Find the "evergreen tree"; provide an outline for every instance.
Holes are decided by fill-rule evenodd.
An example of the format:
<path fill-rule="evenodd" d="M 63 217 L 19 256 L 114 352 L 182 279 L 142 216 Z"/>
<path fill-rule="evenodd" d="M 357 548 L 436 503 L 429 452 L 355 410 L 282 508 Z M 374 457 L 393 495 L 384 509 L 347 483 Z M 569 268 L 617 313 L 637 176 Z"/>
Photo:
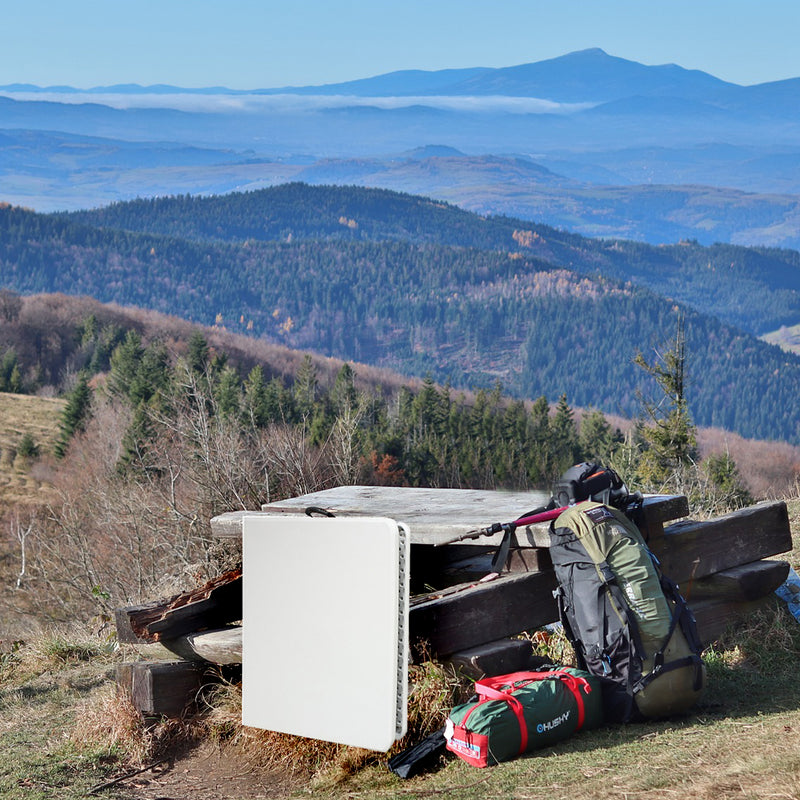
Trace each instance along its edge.
<path fill-rule="evenodd" d="M 705 503 L 711 512 L 742 508 L 752 504 L 753 499 L 743 482 L 738 467 L 728 452 L 709 455 L 702 463 L 702 469 L 708 479 L 709 486 L 706 491 Z"/>
<path fill-rule="evenodd" d="M 226 366 L 220 374 L 214 388 L 214 394 L 218 411 L 223 417 L 233 417 L 239 414 L 242 401 L 241 382 L 238 373 L 232 367 Z"/>
<path fill-rule="evenodd" d="M 14 393 L 21 393 L 23 388 L 21 373 L 16 352 L 14 348 L 10 348 L 6 350 L 0 363 L 0 391 Z"/>
<path fill-rule="evenodd" d="M 294 396 L 299 414 L 304 418 L 309 418 L 313 413 L 318 391 L 318 380 L 316 367 L 310 354 L 306 354 L 297 370 L 294 380 Z"/>
<path fill-rule="evenodd" d="M 168 389 L 171 381 L 169 355 L 165 346 L 159 342 L 153 342 L 143 352 L 133 381 L 129 389 L 129 397 L 132 404 L 148 403 L 152 398 L 157 397 Z"/>
<path fill-rule="evenodd" d="M 268 421 L 278 422 L 299 423 L 302 419 L 297 406 L 294 394 L 288 390 L 283 381 L 277 376 L 270 380 L 266 387 L 265 404 L 266 417 Z"/>
<path fill-rule="evenodd" d="M 588 461 L 597 461 L 605 465 L 610 464 L 617 444 L 610 425 L 601 411 L 594 409 L 585 414 L 580 422 L 579 445 L 580 459 Z"/>
<path fill-rule="evenodd" d="M 243 410 L 245 417 L 252 421 L 253 425 L 258 428 L 266 427 L 271 418 L 269 413 L 267 393 L 262 366 L 257 365 L 252 368 L 245 381 L 244 387 Z"/>
<path fill-rule="evenodd" d="M 555 413 L 550 422 L 550 438 L 556 472 L 551 477 L 561 473 L 574 464 L 579 457 L 578 435 L 574 417 L 574 413 L 567 400 L 566 394 L 561 394 Z"/>
<path fill-rule="evenodd" d="M 640 352 L 633 361 L 654 378 L 662 396 L 656 401 L 642 401 L 646 417 L 641 433 L 645 447 L 640 464 L 641 477 L 649 487 L 659 489 L 670 485 L 675 491 L 685 492 L 688 484 L 686 472 L 697 463 L 696 429 L 691 419 L 686 398 L 686 345 L 683 314 L 679 313 L 675 337 L 670 348 L 654 362 L 648 362 Z"/>
<path fill-rule="evenodd" d="M 77 431 L 82 430 L 89 415 L 91 404 L 91 391 L 88 384 L 88 376 L 85 372 L 81 372 L 78 377 L 77 383 L 67 398 L 67 403 L 62 413 L 59 428 L 59 434 L 54 450 L 56 457 L 61 458 L 65 455 L 71 438 Z"/>
<path fill-rule="evenodd" d="M 114 395 L 130 399 L 131 395 L 131 390 L 136 381 L 144 351 L 140 336 L 135 330 L 129 330 L 126 334 L 124 340 L 114 350 L 110 359 L 110 372 L 107 384 L 109 391 Z"/>
<path fill-rule="evenodd" d="M 204 375 L 208 371 L 210 355 L 210 349 L 207 341 L 200 331 L 194 331 L 190 337 L 187 348 L 187 363 L 190 370 L 197 375 Z"/>
<path fill-rule="evenodd" d="M 529 479 L 535 485 L 541 486 L 549 484 L 555 476 L 555 469 L 550 436 L 549 405 L 547 398 L 543 395 L 534 401 L 529 414 L 528 435 L 529 444 L 527 458 Z"/>
<path fill-rule="evenodd" d="M 31 432 L 26 432 L 22 437 L 17 447 L 17 454 L 26 458 L 34 458 L 38 457 L 40 453 L 40 449 Z"/>
<path fill-rule="evenodd" d="M 121 443 L 121 451 L 116 466 L 117 471 L 120 475 L 124 475 L 132 471 L 142 473 L 153 471 L 150 446 L 156 433 L 156 427 L 153 422 L 148 403 L 142 402 L 135 407 L 131 422 L 124 434 Z"/>
<path fill-rule="evenodd" d="M 355 387 L 355 374 L 351 366 L 346 362 L 340 369 L 336 376 L 334 385 L 331 391 L 331 400 L 334 410 L 339 412 L 345 409 L 354 409 L 358 402 L 358 393 Z"/>
<path fill-rule="evenodd" d="M 85 348 L 95 342 L 98 336 L 99 330 L 99 324 L 95 315 L 91 313 L 84 319 L 79 327 L 79 334 L 82 348 Z"/>

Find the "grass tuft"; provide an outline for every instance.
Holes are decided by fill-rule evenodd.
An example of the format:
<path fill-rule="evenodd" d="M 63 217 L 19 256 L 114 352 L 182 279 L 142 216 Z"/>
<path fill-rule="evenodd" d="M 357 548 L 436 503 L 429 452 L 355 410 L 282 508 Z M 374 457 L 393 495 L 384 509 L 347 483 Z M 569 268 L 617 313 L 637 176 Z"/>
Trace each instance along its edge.
<path fill-rule="evenodd" d="M 75 727 L 70 736 L 71 743 L 80 751 L 93 750 L 119 759 L 134 766 L 143 765 L 154 756 L 154 740 L 147 730 L 143 719 L 127 694 L 117 686 L 107 686 L 104 693 L 83 704 L 77 712 Z"/>
<path fill-rule="evenodd" d="M 110 641 L 101 641 L 86 635 L 79 631 L 49 631 L 36 636 L 18 651 L 21 663 L 33 670 L 58 669 L 71 664 L 84 663 L 110 662 L 115 656 L 116 644 Z"/>

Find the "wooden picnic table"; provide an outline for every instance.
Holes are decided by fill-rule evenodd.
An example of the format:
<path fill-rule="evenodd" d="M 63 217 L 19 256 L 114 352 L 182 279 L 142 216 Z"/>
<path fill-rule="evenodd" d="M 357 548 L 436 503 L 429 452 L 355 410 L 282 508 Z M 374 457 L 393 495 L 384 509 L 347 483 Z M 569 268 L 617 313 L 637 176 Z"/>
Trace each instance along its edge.
<path fill-rule="evenodd" d="M 552 623 L 558 618 L 552 594 L 556 581 L 549 556 L 549 522 L 516 530 L 513 552 L 502 573 L 486 582 L 487 567 L 503 533 L 447 544 L 455 537 L 496 522 L 508 522 L 547 502 L 544 493 L 395 487 L 343 486 L 264 505 L 260 510 L 223 513 L 210 521 L 213 536 L 231 540 L 242 537 L 243 519 L 254 515 L 278 519 L 316 506 L 340 517 L 388 517 L 408 527 L 411 545 L 411 584 L 419 589 L 412 597 L 408 618 L 413 657 L 449 660 L 474 676 L 525 669 L 531 646 L 520 634 Z M 787 509 L 784 502 L 766 502 L 711 519 L 688 520 L 688 503 L 684 496 L 648 496 L 633 518 L 668 576 L 678 582 L 696 617 L 702 641 L 711 643 L 730 625 L 774 600 L 774 590 L 786 579 L 790 564 L 774 557 L 793 549 Z M 241 616 L 241 573 L 233 573 L 192 592 L 148 604 L 116 610 L 117 628 L 120 642 L 157 642 L 182 658 L 225 664 L 239 663 L 241 656 L 241 627 L 234 627 Z M 158 714 L 162 697 L 170 699 L 176 681 L 197 680 L 192 662 L 176 662 L 169 672 L 156 661 L 152 669 L 138 666 L 144 677 L 123 671 L 125 684 L 148 688 L 138 706 Z"/>
<path fill-rule="evenodd" d="M 511 522 L 547 502 L 550 496 L 540 491 L 514 492 L 506 491 L 370 486 L 342 486 L 263 505 L 260 512 L 240 511 L 223 514 L 212 519 L 212 530 L 216 538 L 241 538 L 242 517 L 262 514 L 266 516 L 305 513 L 306 509 L 313 507 L 324 509 L 337 516 L 361 516 L 386 517 L 406 525 L 409 530 L 412 545 L 442 546 L 454 538 L 496 523 Z M 685 496 L 648 496 L 643 503 L 639 524 L 646 536 L 662 535 L 664 523 L 684 517 L 689 513 Z M 517 531 L 517 546 L 549 548 L 549 523 L 539 523 Z M 466 540 L 461 544 L 479 546 L 498 546 L 504 534 L 497 534 Z"/>

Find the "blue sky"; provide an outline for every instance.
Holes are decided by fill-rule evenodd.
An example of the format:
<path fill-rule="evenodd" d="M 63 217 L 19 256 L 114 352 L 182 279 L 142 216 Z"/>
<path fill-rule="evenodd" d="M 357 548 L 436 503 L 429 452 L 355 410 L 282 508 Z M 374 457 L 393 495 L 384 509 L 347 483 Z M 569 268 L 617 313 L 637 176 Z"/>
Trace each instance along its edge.
<path fill-rule="evenodd" d="M 44 85 L 66 84 L 82 88 L 119 83 L 166 83 L 189 87 L 221 85 L 241 89 L 339 82 L 401 69 L 436 69 L 478 66 L 499 67 L 541 60 L 588 47 L 600 47 L 613 55 L 649 64 L 676 63 L 687 68 L 700 69 L 735 83 L 749 84 L 800 76 L 800 3 L 795 0 L 477 0 L 293 0 L 57 0 L 0 0 L 0 84 L 23 82 Z"/>

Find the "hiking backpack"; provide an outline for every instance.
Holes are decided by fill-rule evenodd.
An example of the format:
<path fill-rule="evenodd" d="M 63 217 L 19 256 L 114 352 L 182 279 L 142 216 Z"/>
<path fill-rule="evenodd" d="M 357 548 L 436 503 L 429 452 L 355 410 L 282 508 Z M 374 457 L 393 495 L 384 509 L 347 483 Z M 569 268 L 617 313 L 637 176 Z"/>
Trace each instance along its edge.
<path fill-rule="evenodd" d="M 592 501 L 581 502 L 565 511 L 552 523 L 550 553 L 559 585 L 555 593 L 565 633 L 575 648 L 578 666 L 601 680 L 605 720 L 621 722 L 668 716 L 688 710 L 701 695 L 705 678 L 695 620 L 674 583 L 664 576 L 638 529 L 620 510 Z"/>

